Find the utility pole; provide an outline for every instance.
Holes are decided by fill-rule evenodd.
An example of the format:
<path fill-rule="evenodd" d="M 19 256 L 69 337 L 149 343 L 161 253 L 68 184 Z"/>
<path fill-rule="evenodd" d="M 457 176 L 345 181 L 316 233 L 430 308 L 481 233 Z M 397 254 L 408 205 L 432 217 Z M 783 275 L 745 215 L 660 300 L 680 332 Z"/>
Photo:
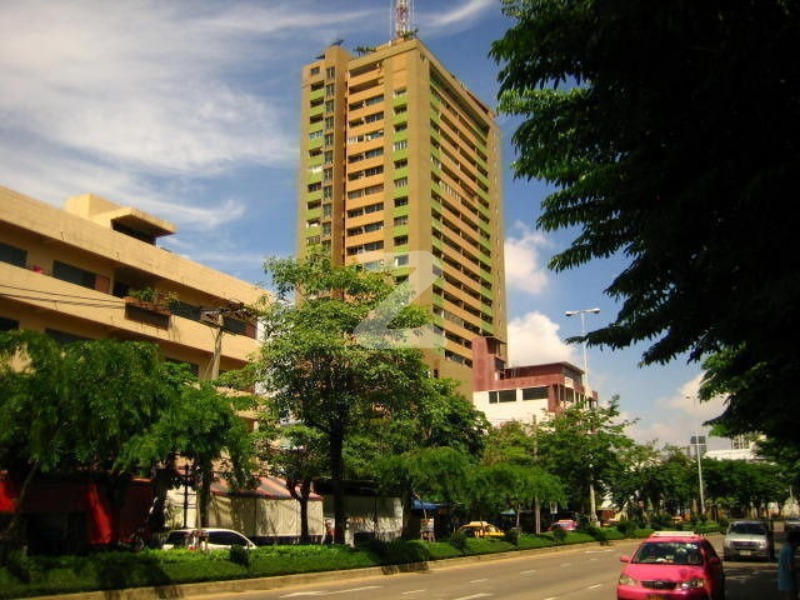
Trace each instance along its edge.
<path fill-rule="evenodd" d="M 222 340 L 225 329 L 225 317 L 234 316 L 242 318 L 246 318 L 250 315 L 242 303 L 230 301 L 226 307 L 201 310 L 201 321 L 215 328 L 213 352 L 210 367 L 209 379 L 213 380 L 217 379 L 219 375 L 222 347 Z"/>
<path fill-rule="evenodd" d="M 581 321 L 581 336 L 584 338 L 582 342 L 584 378 L 584 394 L 589 400 L 589 407 L 592 412 L 595 408 L 595 404 L 593 394 L 589 385 L 587 350 L 585 338 L 586 334 L 585 323 L 585 313 L 598 314 L 601 310 L 598 308 L 576 310 L 566 311 L 564 315 L 568 317 L 580 315 Z M 590 521 L 592 525 L 596 526 L 598 520 L 596 512 L 596 503 L 594 481 L 594 476 L 592 471 L 592 466 L 590 463 L 590 480 L 589 485 L 590 507 Z M 594 434 L 593 427 L 589 434 Z"/>

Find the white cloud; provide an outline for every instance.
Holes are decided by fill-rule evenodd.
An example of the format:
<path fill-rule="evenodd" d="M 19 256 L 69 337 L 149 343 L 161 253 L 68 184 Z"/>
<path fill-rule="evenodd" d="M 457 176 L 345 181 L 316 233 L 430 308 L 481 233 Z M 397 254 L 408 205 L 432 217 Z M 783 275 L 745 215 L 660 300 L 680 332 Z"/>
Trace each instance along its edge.
<path fill-rule="evenodd" d="M 509 291 L 516 289 L 532 294 L 539 294 L 546 288 L 548 281 L 546 266 L 542 264 L 541 255 L 541 249 L 547 247 L 548 243 L 544 235 L 534 231 L 524 223 L 516 222 L 504 243 L 506 284 Z"/>
<path fill-rule="evenodd" d="M 575 363 L 575 348 L 563 342 L 558 333 L 559 325 L 550 320 L 547 316 L 537 312 L 532 312 L 520 317 L 512 319 L 508 324 L 509 366 L 518 366 L 566 361 Z"/>
<path fill-rule="evenodd" d="M 701 403 L 695 401 L 702 377 L 702 373 L 678 387 L 672 395 L 655 400 L 652 406 L 652 411 L 644 417 L 640 421 L 629 433 L 639 443 L 656 440 L 659 446 L 670 444 L 678 446 L 687 446 L 692 435 L 706 435 L 708 449 L 720 449 L 730 447 L 729 442 L 722 438 L 711 437 L 703 423 L 720 415 L 725 409 L 723 399 L 717 398 Z"/>
<path fill-rule="evenodd" d="M 462 30 L 468 28 L 487 12 L 493 9 L 497 9 L 497 2 L 494 0 L 467 0 L 445 11 L 426 15 L 424 20 L 425 26 L 425 33 L 435 33 L 441 31 L 453 32 Z"/>

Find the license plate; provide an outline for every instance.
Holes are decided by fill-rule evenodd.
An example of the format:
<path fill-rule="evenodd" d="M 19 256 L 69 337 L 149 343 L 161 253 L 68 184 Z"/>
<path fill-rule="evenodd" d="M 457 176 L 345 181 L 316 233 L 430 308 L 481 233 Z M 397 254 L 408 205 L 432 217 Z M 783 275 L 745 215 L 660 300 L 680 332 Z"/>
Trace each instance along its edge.
<path fill-rule="evenodd" d="M 743 556 L 749 556 L 751 555 L 751 551 L 749 550 L 741 550 L 739 553 Z"/>
<path fill-rule="evenodd" d="M 665 596 L 657 594 L 648 594 L 646 600 L 667 600 L 669 599 Z"/>

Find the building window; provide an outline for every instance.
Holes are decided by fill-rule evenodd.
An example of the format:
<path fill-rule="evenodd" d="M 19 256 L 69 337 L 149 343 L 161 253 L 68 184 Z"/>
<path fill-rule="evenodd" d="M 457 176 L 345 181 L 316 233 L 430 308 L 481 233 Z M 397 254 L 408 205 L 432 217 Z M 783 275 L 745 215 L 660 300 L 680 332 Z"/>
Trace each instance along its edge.
<path fill-rule="evenodd" d="M 401 177 L 403 178 L 396 179 L 394 182 L 396 188 L 407 187 L 408 185 L 408 178 L 406 177 Z"/>
<path fill-rule="evenodd" d="M 334 141 L 334 135 L 331 133 L 329 133 L 324 135 L 324 145 L 328 146 L 332 146 Z"/>
<path fill-rule="evenodd" d="M 335 105 L 335 101 L 333 100 L 326 100 L 325 103 L 325 112 L 333 112 Z"/>
<path fill-rule="evenodd" d="M 328 185 L 323 188 L 323 198 L 327 200 L 328 200 L 332 199 L 333 195 L 333 190 L 332 186 Z"/>
<path fill-rule="evenodd" d="M 77 342 L 90 341 L 90 338 L 85 337 L 53 329 L 45 329 L 45 333 L 59 344 L 63 345 Z"/>
<path fill-rule="evenodd" d="M 407 245 L 409 240 L 407 235 L 405 236 L 398 236 L 394 238 L 394 245 L 396 246 L 400 246 Z"/>
<path fill-rule="evenodd" d="M 408 197 L 399 197 L 401 198 L 396 198 L 394 201 L 394 206 L 397 207 L 407 206 L 409 203 Z"/>
<path fill-rule="evenodd" d="M 328 98 L 329 97 L 333 96 L 335 92 L 335 84 L 330 83 L 332 84 L 327 84 L 325 87 L 325 94 Z"/>
<path fill-rule="evenodd" d="M 4 243 L 0 242 L 0 262 L 5 262 L 20 267 L 25 267 L 27 260 L 27 251 Z"/>
<path fill-rule="evenodd" d="M 7 332 L 5 331 L 10 331 L 19 329 L 19 321 L 10 318 L 0 317 L 0 331 Z"/>
<path fill-rule="evenodd" d="M 326 77 L 330 79 L 335 77 L 335 67 L 328 67 L 326 70 Z"/>
<path fill-rule="evenodd" d="M 400 216 L 395 218 L 394 221 L 394 226 L 400 226 L 407 225 L 409 221 L 408 217 L 409 216 L 405 215 L 404 216 Z"/>
<path fill-rule="evenodd" d="M 408 147 L 408 141 L 406 140 L 402 140 L 395 142 L 393 145 L 393 149 L 396 151 L 400 150 L 405 149 Z"/>
<path fill-rule="evenodd" d="M 95 273 L 58 261 L 54 261 L 53 266 L 53 277 L 65 281 L 91 289 L 96 289 L 97 276 Z"/>
<path fill-rule="evenodd" d="M 522 399 L 526 401 L 531 400 L 544 400 L 548 399 L 548 386 L 540 386 L 538 387 L 524 388 L 522 391 Z"/>
<path fill-rule="evenodd" d="M 315 66 L 310 68 L 310 75 L 316 75 L 320 73 L 320 68 L 319 66 Z"/>
<path fill-rule="evenodd" d="M 334 125 L 334 117 L 330 116 L 329 117 L 325 117 L 325 121 L 324 125 L 325 129 L 329 129 L 327 130 L 333 129 Z"/>
<path fill-rule="evenodd" d="M 400 267 L 405 266 L 409 264 L 409 259 L 408 255 L 403 254 L 401 255 L 396 255 L 394 261 L 394 266 L 396 267 Z"/>
<path fill-rule="evenodd" d="M 516 402 L 516 389 L 511 390 L 489 391 L 489 403 L 501 403 Z"/>

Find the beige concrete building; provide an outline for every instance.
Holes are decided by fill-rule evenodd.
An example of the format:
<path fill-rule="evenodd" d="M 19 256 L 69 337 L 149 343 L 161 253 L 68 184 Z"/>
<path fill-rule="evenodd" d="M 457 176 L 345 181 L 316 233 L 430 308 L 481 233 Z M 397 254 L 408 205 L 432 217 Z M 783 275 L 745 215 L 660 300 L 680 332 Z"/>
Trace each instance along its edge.
<path fill-rule="evenodd" d="M 43 331 L 63 341 L 106 338 L 154 342 L 161 346 L 166 359 L 188 363 L 201 378 L 212 378 L 215 372 L 240 368 L 257 348 L 255 325 L 240 308 L 255 302 L 265 294 L 263 289 L 191 261 L 155 245 L 158 238 L 175 232 L 174 225 L 133 208 L 122 207 L 90 194 L 69 198 L 64 211 L 0 186 L 0 331 L 20 328 Z M 170 299 L 169 303 L 141 302 L 149 295 L 151 300 Z"/>
<path fill-rule="evenodd" d="M 457 379 L 469 397 L 472 385 L 472 339 L 482 335 L 506 340 L 506 306 L 504 276 L 500 136 L 493 112 L 440 63 L 421 41 L 406 35 L 376 49 L 366 49 L 357 57 L 335 44 L 303 69 L 301 154 L 298 197 L 298 256 L 313 246 L 323 246 L 339 264 L 358 262 L 374 268 L 389 267 L 398 282 L 406 280 L 421 255 L 435 257 L 434 282 L 418 289 L 417 302 L 432 309 L 435 329 L 444 345 L 427 351 L 430 366 L 439 376 Z"/>

